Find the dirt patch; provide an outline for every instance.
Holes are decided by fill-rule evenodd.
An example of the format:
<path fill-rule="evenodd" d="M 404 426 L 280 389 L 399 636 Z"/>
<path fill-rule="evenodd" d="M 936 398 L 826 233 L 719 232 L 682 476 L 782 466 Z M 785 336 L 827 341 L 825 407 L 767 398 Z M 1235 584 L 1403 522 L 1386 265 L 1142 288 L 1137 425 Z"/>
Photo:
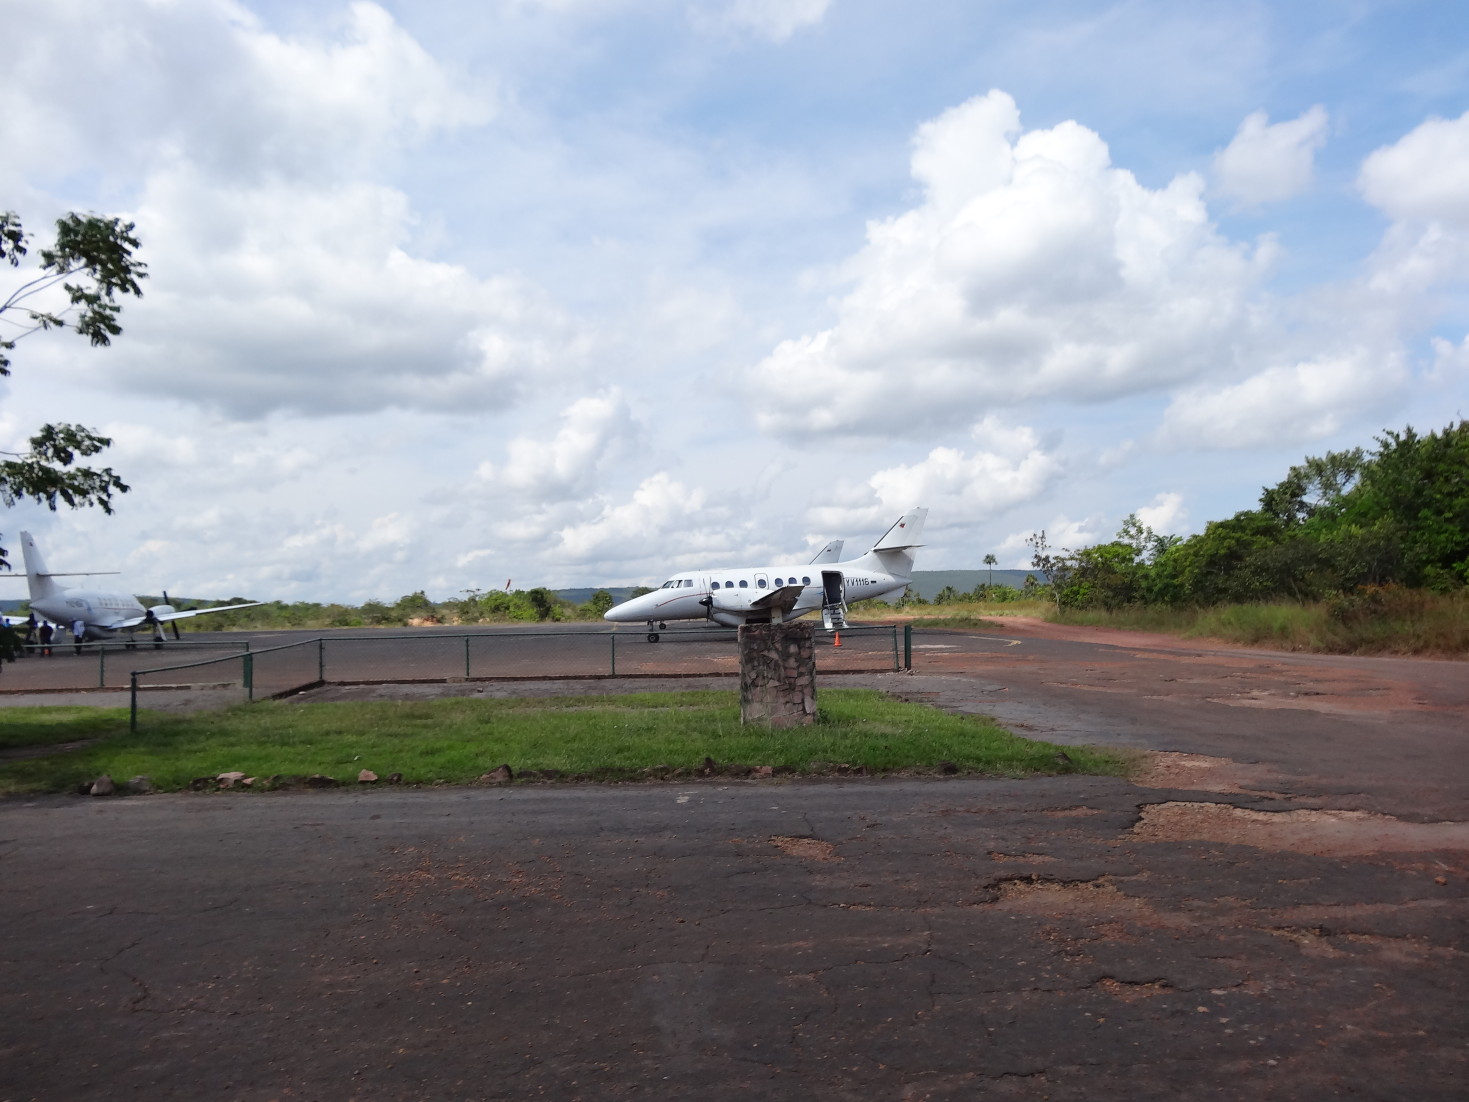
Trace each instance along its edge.
<path fill-rule="evenodd" d="M 840 857 L 836 855 L 835 848 L 831 843 L 809 837 L 771 836 L 769 843 L 786 855 L 803 859 L 827 862 L 841 861 Z"/>
<path fill-rule="evenodd" d="M 1171 752 L 1154 752 L 1147 755 L 1144 767 L 1131 778 L 1135 784 L 1155 788 L 1186 789 L 1201 791 L 1281 795 L 1269 788 L 1268 782 L 1280 780 L 1278 774 L 1262 766 L 1239 763 L 1227 758 Z"/>
<path fill-rule="evenodd" d="M 1265 812 L 1212 803 L 1171 802 L 1147 806 L 1132 831 L 1133 838 L 1144 841 L 1175 841 L 1196 840 L 1245 845 L 1264 850 L 1293 852 L 1322 856 L 1344 856 L 1407 851 L 1469 850 L 1469 822 L 1414 823 L 1366 811 L 1326 809 Z"/>

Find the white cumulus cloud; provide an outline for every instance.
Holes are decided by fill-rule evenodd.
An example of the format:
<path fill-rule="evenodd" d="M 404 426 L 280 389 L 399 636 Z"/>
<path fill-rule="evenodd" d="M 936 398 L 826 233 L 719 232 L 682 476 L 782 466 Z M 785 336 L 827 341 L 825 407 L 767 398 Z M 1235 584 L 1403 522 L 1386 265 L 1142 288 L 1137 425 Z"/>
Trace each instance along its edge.
<path fill-rule="evenodd" d="M 325 412 L 359 411 L 390 406 L 441 410 L 494 409 L 512 403 L 528 384 L 562 374 L 577 364 L 581 339 L 573 326 L 539 289 L 516 277 L 478 278 L 459 266 L 417 258 L 408 251 L 414 221 L 405 196 L 394 189 L 368 182 L 311 187 L 279 180 L 234 186 L 182 169 L 154 176 L 137 214 L 152 275 L 142 301 L 130 307 L 128 338 L 106 362 L 87 356 L 82 368 L 127 387 L 186 398 L 249 418 L 276 409 Z"/>
<path fill-rule="evenodd" d="M 1165 413 L 1159 435 L 1164 445 L 1182 448 L 1238 448 L 1272 446 L 1282 440 L 1303 441 L 1319 439 L 1337 432 L 1350 416 L 1364 414 L 1393 401 L 1407 380 L 1407 369 L 1400 353 L 1383 353 L 1365 346 L 1334 355 L 1325 355 L 1302 362 L 1271 366 L 1238 382 L 1189 389 L 1176 396 Z"/>
<path fill-rule="evenodd" d="M 925 190 L 922 205 L 892 218 L 868 224 L 866 245 L 845 267 L 855 287 L 837 304 L 838 320 L 828 329 L 782 342 L 751 373 L 758 394 L 782 393 L 788 401 L 761 405 L 761 427 L 777 433 L 915 433 L 962 424 L 996 407 L 1042 397 L 1084 401 L 1117 397 L 1192 379 L 1232 365 L 1239 341 L 1253 329 L 1249 300 L 1269 255 L 1224 241 L 1209 223 L 1199 176 L 1185 173 L 1161 189 L 1144 188 L 1131 173 L 1113 166 L 1100 136 L 1075 122 L 1024 132 L 1012 97 L 996 90 L 949 110 L 917 131 L 911 169 Z"/>
<path fill-rule="evenodd" d="M 1397 220 L 1418 222 L 1438 222 L 1460 230 L 1469 229 L 1469 111 L 1455 119 L 1432 118 L 1424 122 L 1397 142 L 1374 151 L 1364 162 L 1357 181 L 1365 198 Z"/>
<path fill-rule="evenodd" d="M 620 390 L 614 388 L 604 393 L 580 399 L 562 412 L 560 427 L 548 441 L 544 435 L 521 435 L 506 444 L 506 457 L 502 463 L 485 462 L 477 471 L 481 483 L 494 492 L 523 498 L 538 505 L 583 497 L 595 487 L 607 464 L 625 455 L 641 433 Z"/>
<path fill-rule="evenodd" d="M 1149 505 L 1138 508 L 1135 513 L 1139 520 L 1144 526 L 1161 535 L 1178 534 L 1187 530 L 1187 511 L 1184 506 L 1183 494 L 1175 492 L 1164 492 L 1156 495 Z"/>
<path fill-rule="evenodd" d="M 1247 117 L 1228 146 L 1216 154 L 1212 166 L 1214 186 L 1218 193 L 1249 206 L 1284 200 L 1304 192 L 1312 184 L 1315 154 L 1327 141 L 1328 113 L 1318 104 L 1292 120 L 1271 124 L 1266 112 L 1258 111 Z"/>
<path fill-rule="evenodd" d="M 730 0 L 716 20 L 725 26 L 753 32 L 778 43 L 787 40 L 798 30 L 820 23 L 831 4 L 831 0 Z M 691 13 L 699 21 L 704 21 L 708 16 L 691 8 Z"/>

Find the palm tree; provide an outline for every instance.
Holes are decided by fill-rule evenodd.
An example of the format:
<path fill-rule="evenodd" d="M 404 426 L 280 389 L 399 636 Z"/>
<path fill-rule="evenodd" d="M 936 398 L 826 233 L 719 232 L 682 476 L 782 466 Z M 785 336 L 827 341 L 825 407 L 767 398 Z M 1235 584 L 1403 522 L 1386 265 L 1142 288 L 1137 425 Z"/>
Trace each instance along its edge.
<path fill-rule="evenodd" d="M 997 564 L 997 559 L 993 552 L 985 555 L 983 561 L 989 568 L 989 582 L 987 588 L 992 588 L 993 574 L 993 566 Z"/>

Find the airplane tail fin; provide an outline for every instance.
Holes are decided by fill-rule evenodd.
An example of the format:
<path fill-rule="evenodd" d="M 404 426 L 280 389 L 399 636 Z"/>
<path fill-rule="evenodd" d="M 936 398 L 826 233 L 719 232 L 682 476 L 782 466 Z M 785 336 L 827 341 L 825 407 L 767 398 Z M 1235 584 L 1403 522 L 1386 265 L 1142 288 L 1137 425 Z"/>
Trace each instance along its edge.
<path fill-rule="evenodd" d="M 844 545 L 844 540 L 837 539 L 829 542 L 810 560 L 810 564 L 819 564 L 838 562 Z"/>
<path fill-rule="evenodd" d="M 43 558 L 30 532 L 21 531 L 22 553 L 25 567 L 31 601 L 41 600 L 57 594 L 61 589 L 48 571 Z"/>
<path fill-rule="evenodd" d="M 928 511 L 927 507 L 915 507 L 896 521 L 876 543 L 869 554 L 875 557 L 883 570 L 898 577 L 911 577 L 917 549 L 921 546 L 919 542 Z"/>

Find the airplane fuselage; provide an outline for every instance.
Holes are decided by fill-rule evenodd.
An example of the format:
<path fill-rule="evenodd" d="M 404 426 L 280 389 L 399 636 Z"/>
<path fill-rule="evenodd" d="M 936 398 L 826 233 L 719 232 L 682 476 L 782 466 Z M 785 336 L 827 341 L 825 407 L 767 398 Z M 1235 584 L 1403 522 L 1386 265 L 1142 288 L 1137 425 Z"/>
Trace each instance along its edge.
<path fill-rule="evenodd" d="M 729 568 L 683 572 L 664 583 L 662 587 L 617 605 L 603 616 L 609 621 L 630 623 L 707 618 L 728 627 L 763 617 L 756 603 L 782 587 L 800 586 L 791 611 L 781 618 L 790 620 L 822 609 L 824 596 L 823 575 L 838 575 L 846 602 L 884 596 L 907 586 L 909 579 L 863 568 L 860 561 L 819 566 L 808 564 Z"/>
<path fill-rule="evenodd" d="M 865 555 L 846 561 L 834 561 L 841 545 L 833 541 L 812 563 L 691 570 L 675 575 L 656 590 L 621 603 L 604 614 L 606 621 L 632 623 L 647 622 L 650 642 L 658 641 L 657 628 L 669 620 L 706 619 L 727 627 L 764 622 L 782 622 L 821 610 L 825 626 L 833 631 L 845 625 L 844 612 L 849 601 L 883 597 L 902 590 L 909 583 L 918 541 L 928 510 L 920 507 L 899 518 Z"/>
<path fill-rule="evenodd" d="M 135 620 L 146 615 L 147 609 L 131 595 L 91 590 L 68 589 L 44 598 L 31 600 L 30 607 L 35 614 L 69 629 L 75 621 L 80 620 L 86 624 L 85 634 L 88 639 L 114 639 L 120 631 L 111 625 Z"/>

